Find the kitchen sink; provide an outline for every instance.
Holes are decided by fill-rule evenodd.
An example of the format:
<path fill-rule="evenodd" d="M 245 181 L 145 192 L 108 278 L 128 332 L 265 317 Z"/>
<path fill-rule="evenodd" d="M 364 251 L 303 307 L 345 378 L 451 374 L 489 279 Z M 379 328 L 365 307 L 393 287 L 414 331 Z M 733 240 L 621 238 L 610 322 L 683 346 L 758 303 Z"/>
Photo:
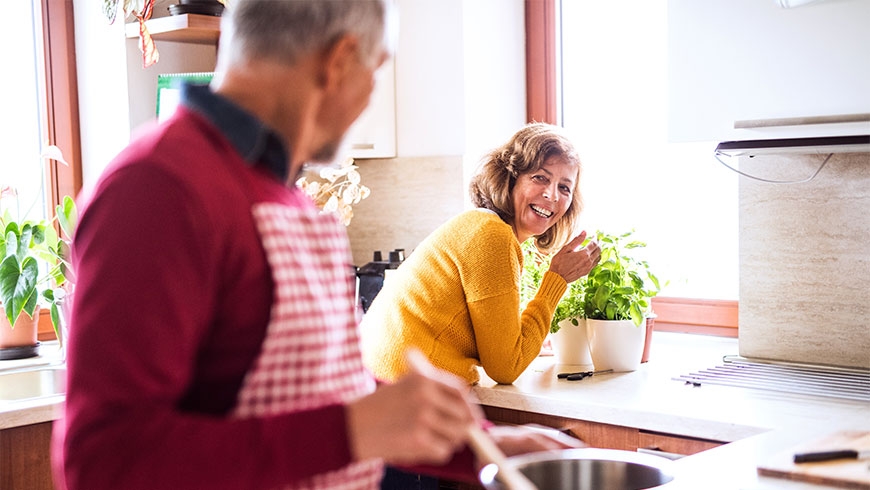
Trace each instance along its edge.
<path fill-rule="evenodd" d="M 0 371 L 0 403 L 6 403 L 62 395 L 66 392 L 66 367 L 50 367 L 28 368 L 6 371 Z"/>
<path fill-rule="evenodd" d="M 507 458 L 506 463 L 512 465 L 523 474 L 540 490 L 594 490 L 598 489 L 617 490 L 633 490 L 653 488 L 666 484 L 674 479 L 672 468 L 673 462 L 663 457 L 620 450 L 588 448 L 534 453 Z M 483 468 L 479 474 L 480 480 L 488 490 L 501 490 L 505 487 L 498 480 L 498 466 L 491 464 Z"/>

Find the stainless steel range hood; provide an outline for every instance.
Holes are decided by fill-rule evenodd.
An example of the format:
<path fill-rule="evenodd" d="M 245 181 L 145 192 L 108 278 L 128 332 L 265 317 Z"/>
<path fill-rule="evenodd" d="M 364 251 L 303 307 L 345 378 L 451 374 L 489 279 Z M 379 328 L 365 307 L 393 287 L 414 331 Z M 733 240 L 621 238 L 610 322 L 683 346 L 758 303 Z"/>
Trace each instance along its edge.
<path fill-rule="evenodd" d="M 716 148 L 716 153 L 732 157 L 737 156 L 751 156 L 767 154 L 819 154 L 842 153 L 870 152 L 870 135 L 849 135 L 847 136 L 837 136 L 767 139 L 728 141 L 719 143 Z"/>
<path fill-rule="evenodd" d="M 741 120 L 734 122 L 734 129 L 746 131 L 747 139 L 721 142 L 716 149 L 717 154 L 731 156 L 751 156 L 765 154 L 820 154 L 870 152 L 870 113 L 812 116 L 769 119 Z"/>

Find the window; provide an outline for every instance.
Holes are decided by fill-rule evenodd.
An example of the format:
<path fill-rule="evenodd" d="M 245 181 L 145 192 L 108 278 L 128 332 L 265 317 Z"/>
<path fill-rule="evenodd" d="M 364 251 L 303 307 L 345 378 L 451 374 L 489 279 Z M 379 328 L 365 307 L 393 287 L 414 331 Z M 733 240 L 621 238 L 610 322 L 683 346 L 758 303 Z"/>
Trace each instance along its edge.
<path fill-rule="evenodd" d="M 29 2 L 11 2 L 8 9 L 6 19 L 22 19 L 16 22 L 8 22 L 0 32 L 0 41 L 4 46 L 17 47 L 8 51 L 4 62 L 9 69 L 0 80 L 0 93 L 4 99 L 4 111 L 7 116 L 0 119 L 0 130 L 3 151 L 2 162 L 3 166 L 2 185 L 17 189 L 18 199 L 4 199 L 3 206 L 15 216 L 29 216 L 34 219 L 41 219 L 47 215 L 46 202 L 43 198 L 46 180 L 39 157 L 44 136 L 43 132 L 44 118 L 40 117 L 42 113 L 44 82 L 41 49 L 42 43 L 41 34 L 40 5 L 33 5 Z"/>
<path fill-rule="evenodd" d="M 736 335 L 738 271 L 737 176 L 715 162 L 712 152 L 717 142 L 669 143 L 667 137 L 667 0 L 634 0 L 627 3 L 526 0 L 528 39 L 538 47 L 529 47 L 529 119 L 561 123 L 572 136 L 585 167 L 581 183 L 585 204 L 582 221 L 586 230 L 602 229 L 611 233 L 635 229 L 637 237 L 647 242 L 645 257 L 659 277 L 670 281 L 661 299 L 654 302 L 659 318 L 655 325 L 669 324 L 674 330 Z M 552 67 L 539 59 L 553 60 Z"/>
<path fill-rule="evenodd" d="M 0 125 L 0 144 L 2 148 L 0 159 L 0 185 L 17 187 L 19 194 L 20 216 L 28 215 L 35 219 L 47 215 L 65 195 L 75 196 L 81 186 L 80 152 L 72 2 L 63 0 L 10 1 L 4 13 L 7 21 L 0 31 L 0 42 L 9 48 L 4 60 L 4 75 L 0 79 L 0 94 L 3 98 L 4 116 Z M 43 162 L 39 157 L 42 147 L 47 143 L 61 147 L 69 167 L 53 161 Z M 46 313 L 45 318 L 40 320 L 40 339 L 54 337 Z"/>

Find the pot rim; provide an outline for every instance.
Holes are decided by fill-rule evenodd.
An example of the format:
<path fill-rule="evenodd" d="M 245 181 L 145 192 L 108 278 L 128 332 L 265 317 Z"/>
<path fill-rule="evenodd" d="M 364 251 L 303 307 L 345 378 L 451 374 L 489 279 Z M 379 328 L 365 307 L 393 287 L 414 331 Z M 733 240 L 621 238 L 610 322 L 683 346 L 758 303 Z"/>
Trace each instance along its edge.
<path fill-rule="evenodd" d="M 508 457 L 505 461 L 520 470 L 529 465 L 540 462 L 566 460 L 600 460 L 639 464 L 655 468 L 661 472 L 664 476 L 674 478 L 674 462 L 664 457 L 655 455 L 615 449 L 593 448 L 578 448 L 559 450 L 543 451 Z M 490 484 L 495 481 L 498 470 L 498 466 L 494 464 L 487 464 L 478 473 L 478 478 L 485 485 Z"/>

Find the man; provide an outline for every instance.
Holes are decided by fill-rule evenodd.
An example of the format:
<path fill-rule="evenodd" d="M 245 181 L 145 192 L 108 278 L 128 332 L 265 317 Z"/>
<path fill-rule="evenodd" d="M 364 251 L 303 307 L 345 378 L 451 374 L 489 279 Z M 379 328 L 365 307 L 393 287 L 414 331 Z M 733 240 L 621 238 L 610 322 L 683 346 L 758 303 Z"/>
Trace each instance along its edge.
<path fill-rule="evenodd" d="M 417 372 L 379 389 L 361 363 L 354 312 L 353 278 L 345 230 L 333 217 L 321 215 L 310 200 L 292 185 L 305 162 L 332 161 L 347 129 L 365 108 L 374 86 L 374 73 L 390 54 L 390 7 L 382 0 L 234 0 L 225 13 L 215 78 L 211 87 L 185 87 L 181 106 L 170 120 L 137 139 L 110 164 L 89 197 L 81 199 L 82 211 L 73 246 L 73 264 L 77 277 L 70 328 L 66 414 L 55 426 L 53 457 L 58 487 L 70 490 L 132 489 L 377 488 L 385 465 L 445 464 L 471 472 L 471 458 L 463 448 L 466 428 L 477 419 L 461 382 L 439 372 Z"/>

